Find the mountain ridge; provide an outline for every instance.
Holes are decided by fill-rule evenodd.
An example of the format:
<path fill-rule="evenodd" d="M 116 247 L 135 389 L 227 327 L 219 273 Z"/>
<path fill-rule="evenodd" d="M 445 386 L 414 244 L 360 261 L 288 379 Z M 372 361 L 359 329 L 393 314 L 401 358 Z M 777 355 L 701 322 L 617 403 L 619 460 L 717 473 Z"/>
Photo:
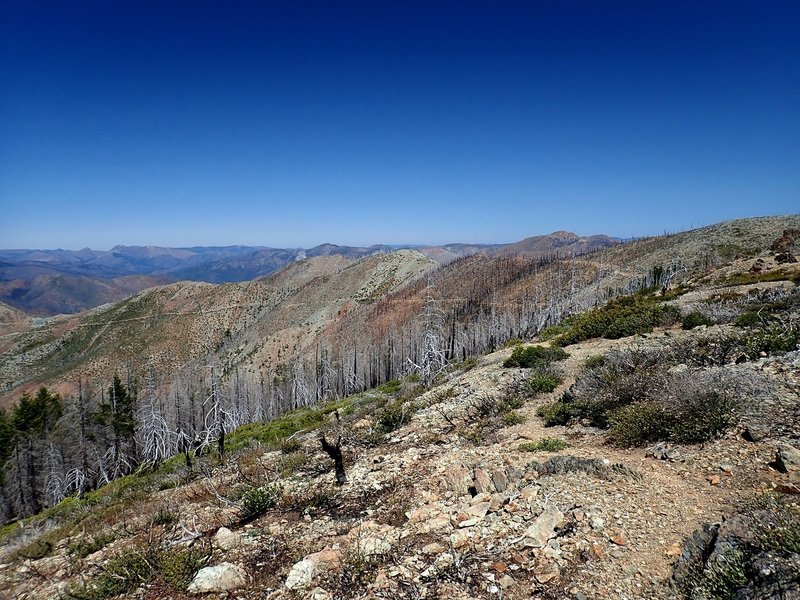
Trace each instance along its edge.
<path fill-rule="evenodd" d="M 309 248 L 275 248 L 263 246 L 212 246 L 178 247 L 117 245 L 107 251 L 95 251 L 87 248 L 77 251 L 59 250 L 0 250 L 0 300 L 32 314 L 50 316 L 61 313 L 72 313 L 108 302 L 120 300 L 141 289 L 173 281 L 185 280 L 224 283 L 250 280 L 267 275 L 296 260 L 329 255 L 341 255 L 353 260 L 373 254 L 386 253 L 406 247 L 380 244 L 362 247 L 325 243 Z M 442 246 L 421 246 L 413 248 L 441 264 L 469 254 L 498 251 L 504 245 L 449 244 Z M 521 248 L 514 252 L 529 255 L 559 251 L 581 253 L 618 243 L 608 236 L 590 236 L 587 242 L 575 235 L 575 248 L 567 248 L 570 243 L 537 248 Z M 60 289 L 53 285 L 54 277 L 62 277 Z M 136 275 L 142 276 L 137 287 L 134 279 L 120 279 Z M 143 276 L 155 277 L 152 282 Z M 536 238 L 547 240 L 547 235 Z"/>

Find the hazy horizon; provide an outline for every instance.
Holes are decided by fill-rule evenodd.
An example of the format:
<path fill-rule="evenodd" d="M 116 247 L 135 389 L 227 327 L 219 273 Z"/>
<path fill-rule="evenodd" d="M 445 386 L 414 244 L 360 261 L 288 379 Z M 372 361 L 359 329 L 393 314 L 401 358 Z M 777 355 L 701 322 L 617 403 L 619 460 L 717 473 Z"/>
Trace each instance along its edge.
<path fill-rule="evenodd" d="M 78 252 L 84 250 L 89 250 L 97 252 L 108 252 L 117 247 L 150 247 L 176 249 L 240 247 L 267 249 L 286 249 L 307 250 L 319 246 L 328 244 L 343 247 L 361 247 L 384 246 L 401 248 L 430 247 L 441 247 L 455 245 L 497 245 L 512 244 L 533 237 L 545 236 L 562 231 L 568 231 L 564 229 L 557 229 L 546 232 L 532 233 L 521 238 L 499 241 L 453 240 L 447 242 L 413 243 L 384 242 L 378 241 L 362 244 L 353 244 L 328 240 L 304 246 L 296 244 L 281 246 L 261 243 L 247 244 L 242 243 L 210 244 L 199 243 L 195 244 L 176 245 L 156 243 L 122 243 L 102 248 L 89 246 L 77 247 L 0 247 L 0 251 L 63 251 Z M 581 237 L 588 237 L 596 235 L 607 235 L 611 238 L 626 241 L 656 236 L 669 235 L 713 225 L 720 221 L 715 221 L 710 223 L 694 224 L 689 227 L 672 230 L 665 230 L 640 235 L 624 236 L 619 236 L 602 232 L 580 232 L 570 231 Z M 778 215 L 754 214 L 736 218 L 780 216 L 785 215 Z M 795 213 L 784 213 L 787 215 Z"/>

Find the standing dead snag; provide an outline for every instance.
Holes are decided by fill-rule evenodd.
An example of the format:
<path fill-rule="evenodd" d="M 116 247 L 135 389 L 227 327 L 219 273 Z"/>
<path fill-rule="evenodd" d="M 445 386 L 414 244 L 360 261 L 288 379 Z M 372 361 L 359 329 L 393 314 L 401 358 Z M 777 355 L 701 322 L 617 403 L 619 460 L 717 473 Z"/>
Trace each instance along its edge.
<path fill-rule="evenodd" d="M 322 433 L 320 439 L 322 448 L 334 461 L 336 481 L 337 485 L 344 485 L 347 481 L 343 461 L 341 446 L 341 435 L 338 437 L 335 445 L 331 445 Z"/>
<path fill-rule="evenodd" d="M 327 441 L 324 433 L 320 433 L 320 440 L 322 448 L 331 458 L 334 462 L 336 481 L 337 485 L 344 485 L 347 481 L 343 461 L 341 446 L 342 435 L 341 434 L 341 422 L 337 409 L 334 413 L 336 421 L 338 432 L 336 443 L 332 444 Z"/>

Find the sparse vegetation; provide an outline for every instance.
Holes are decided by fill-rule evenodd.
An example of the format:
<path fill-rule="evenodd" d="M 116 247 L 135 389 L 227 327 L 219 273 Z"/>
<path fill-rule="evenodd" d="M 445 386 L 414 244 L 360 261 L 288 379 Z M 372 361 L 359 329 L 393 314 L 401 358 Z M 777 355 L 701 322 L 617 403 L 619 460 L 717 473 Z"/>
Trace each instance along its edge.
<path fill-rule="evenodd" d="M 254 443 L 272 446 L 280 448 L 287 438 L 301 431 L 312 431 L 323 425 L 328 415 L 338 410 L 345 411 L 352 406 L 353 398 L 345 398 L 340 400 L 322 404 L 312 407 L 295 410 L 267 423 L 252 423 L 241 426 L 226 436 L 225 444 L 226 452 L 236 451 Z"/>
<path fill-rule="evenodd" d="M 612 299 L 605 306 L 568 318 L 562 325 L 567 329 L 554 337 L 554 343 L 560 346 L 567 346 L 584 340 L 601 337 L 614 339 L 651 332 L 654 327 L 673 324 L 681 318 L 676 308 L 664 303 L 660 299 L 644 292 Z"/>
<path fill-rule="evenodd" d="M 792 560 L 800 551 L 800 516 L 798 509 L 776 495 L 767 494 L 747 502 L 722 525 L 706 526 L 697 532 L 687 544 L 688 548 L 675 565 L 672 580 L 673 589 L 682 597 L 691 600 L 698 598 L 721 599 L 744 597 L 783 597 L 783 592 L 792 593 L 800 584 L 796 560 Z"/>
<path fill-rule="evenodd" d="M 739 273 L 721 278 L 717 281 L 718 285 L 730 287 L 735 286 L 778 281 L 791 281 L 796 284 L 800 284 L 800 271 L 794 271 L 790 272 L 783 269 L 776 269 L 778 270 L 766 271 L 759 273 Z"/>
<path fill-rule="evenodd" d="M 563 378 L 560 373 L 549 365 L 535 368 L 525 379 L 522 384 L 523 391 L 530 396 L 534 396 L 539 394 L 552 392 L 563 382 Z"/>
<path fill-rule="evenodd" d="M 568 358 L 568 354 L 563 349 L 555 347 L 535 346 L 516 346 L 513 351 L 511 356 L 503 363 L 504 367 L 509 368 L 513 367 L 530 368 L 537 367 Z"/>
<path fill-rule="evenodd" d="M 592 355 L 587 358 L 584 363 L 585 368 L 590 369 L 594 369 L 600 367 L 605 364 L 605 355 Z"/>
<path fill-rule="evenodd" d="M 198 570 L 204 565 L 208 558 L 208 551 L 200 546 L 189 548 L 175 547 L 167 548 L 149 547 L 132 549 L 111 559 L 103 565 L 102 572 L 66 589 L 66 597 L 76 600 L 105 600 L 131 591 L 140 586 L 156 580 L 161 581 L 175 591 L 184 591 Z"/>
<path fill-rule="evenodd" d="M 682 321 L 682 328 L 685 330 L 689 330 L 702 325 L 712 325 L 713 321 L 699 311 L 693 311 L 683 316 Z"/>
<path fill-rule="evenodd" d="M 518 446 L 518 450 L 525 452 L 558 452 L 568 447 L 567 442 L 559 438 L 544 437 L 534 442 L 529 442 L 523 443 Z"/>
<path fill-rule="evenodd" d="M 586 369 L 559 401 L 541 406 L 537 412 L 547 426 L 564 425 L 575 419 L 585 419 L 591 425 L 609 429 L 609 441 L 620 446 L 636 446 L 659 440 L 671 440 L 684 443 L 704 442 L 721 434 L 738 421 L 742 384 L 732 375 L 721 370 L 696 372 L 669 372 L 674 359 L 660 351 L 639 348 L 609 353 L 603 364 L 592 369 Z"/>
<path fill-rule="evenodd" d="M 100 550 L 113 541 L 115 538 L 114 534 L 109 532 L 100 532 L 90 536 L 82 536 L 76 541 L 69 544 L 68 549 L 68 553 L 79 558 L 83 558 Z"/>
<path fill-rule="evenodd" d="M 543 419 L 545 426 L 567 425 L 573 417 L 572 407 L 568 403 L 557 401 L 537 407 L 537 415 Z"/>
<path fill-rule="evenodd" d="M 250 487 L 244 491 L 241 497 L 241 505 L 246 518 L 252 518 L 259 515 L 276 506 L 282 495 L 282 489 L 280 485 L 267 483 L 257 487 Z"/>
<path fill-rule="evenodd" d="M 418 410 L 418 406 L 412 402 L 395 401 L 387 405 L 378 413 L 377 422 L 377 427 L 380 432 L 387 433 L 394 431 L 409 422 L 414 413 Z"/>
<path fill-rule="evenodd" d="M 520 413 L 512 410 L 502 413 L 502 417 L 503 423 L 507 426 L 511 426 L 520 424 L 525 422 L 525 417 Z"/>

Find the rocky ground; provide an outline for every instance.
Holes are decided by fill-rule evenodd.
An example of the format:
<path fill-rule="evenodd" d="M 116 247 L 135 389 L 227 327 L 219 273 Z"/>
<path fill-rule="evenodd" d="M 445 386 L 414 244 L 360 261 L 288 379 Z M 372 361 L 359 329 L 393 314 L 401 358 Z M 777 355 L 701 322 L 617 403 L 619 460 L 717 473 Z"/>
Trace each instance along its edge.
<path fill-rule="evenodd" d="M 800 353 L 795 352 L 731 366 L 770 384 L 758 396 L 768 399 L 745 413 L 739 425 L 721 438 L 701 445 L 660 444 L 649 448 L 620 449 L 609 445 L 602 430 L 580 425 L 545 428 L 535 409 L 557 398 L 573 383 L 588 358 L 620 348 L 708 334 L 704 327 L 687 332 L 673 328 L 634 338 L 586 341 L 569 347 L 569 357 L 560 364 L 565 380 L 554 392 L 537 396 L 515 411 L 518 417 L 505 423 L 484 408 L 524 375 L 524 370 L 501 366 L 512 350 L 501 350 L 480 359 L 474 368 L 452 372 L 444 381 L 413 400 L 417 409 L 405 424 L 385 436 L 376 434 L 374 414 L 361 414 L 343 424 L 330 421 L 327 436 L 342 434 L 348 484 L 336 486 L 330 458 L 319 449 L 318 431 L 295 435 L 291 452 L 251 447 L 188 481 L 182 470 L 159 483 L 147 498 L 119 505 L 57 539 L 44 557 L 27 558 L 18 550 L 59 523 L 43 521 L 10 538 L 0 570 L 0 596 L 11 598 L 101 598 L 97 579 L 116 559 L 159 548 L 166 552 L 195 552 L 203 569 L 187 578 L 187 592 L 178 592 L 161 577 L 143 577 L 120 598 L 183 598 L 205 593 L 210 598 L 592 598 L 643 599 L 675 597 L 668 584 L 674 564 L 695 530 L 732 512 L 743 499 L 772 490 L 797 494 L 799 465 L 791 466 L 800 430 Z M 245 483 L 260 486 L 269 480 L 281 487 L 276 505 L 256 516 L 246 514 L 234 491 Z M 562 439 L 567 445 L 558 451 L 521 451 L 519 445 L 545 438 Z M 74 551 L 78 542 L 103 538 L 109 542 L 89 554 Z M 781 450 L 787 454 L 788 473 L 777 470 L 773 461 Z M 286 469 L 288 456 L 304 456 L 298 468 Z"/>

